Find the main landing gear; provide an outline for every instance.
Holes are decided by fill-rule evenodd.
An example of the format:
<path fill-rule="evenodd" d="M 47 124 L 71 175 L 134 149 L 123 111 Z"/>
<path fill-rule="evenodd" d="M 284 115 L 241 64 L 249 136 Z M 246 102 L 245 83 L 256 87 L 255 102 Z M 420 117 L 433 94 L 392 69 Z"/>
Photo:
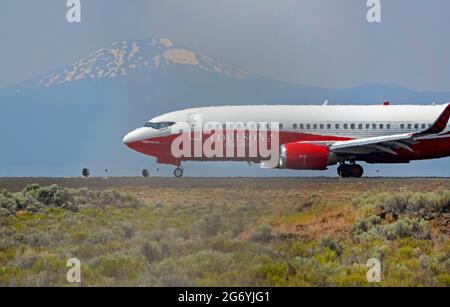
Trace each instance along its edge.
<path fill-rule="evenodd" d="M 362 177 L 362 176 L 364 172 L 363 167 L 358 164 L 353 163 L 349 164 L 342 163 L 337 169 L 337 171 L 340 177 L 344 178 L 353 177 L 358 178 Z"/>
<path fill-rule="evenodd" d="M 183 168 L 179 167 L 177 167 L 174 171 L 173 173 L 176 178 L 179 178 L 183 176 Z"/>

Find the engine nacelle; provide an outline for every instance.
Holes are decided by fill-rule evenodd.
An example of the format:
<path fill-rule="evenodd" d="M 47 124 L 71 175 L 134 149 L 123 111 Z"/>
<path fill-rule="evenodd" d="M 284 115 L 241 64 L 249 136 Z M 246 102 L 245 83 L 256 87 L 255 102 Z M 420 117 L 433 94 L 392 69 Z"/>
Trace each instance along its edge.
<path fill-rule="evenodd" d="M 334 153 L 330 152 L 328 146 L 306 143 L 289 143 L 281 146 L 279 168 L 303 170 L 325 170 L 328 165 L 332 165 L 338 163 L 338 157 Z"/>

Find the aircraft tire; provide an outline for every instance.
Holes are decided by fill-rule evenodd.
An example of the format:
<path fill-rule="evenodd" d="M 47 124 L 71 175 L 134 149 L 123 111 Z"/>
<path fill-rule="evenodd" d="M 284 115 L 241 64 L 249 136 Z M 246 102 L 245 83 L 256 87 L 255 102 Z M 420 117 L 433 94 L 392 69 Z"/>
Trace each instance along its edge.
<path fill-rule="evenodd" d="M 183 175 L 183 169 L 179 167 L 175 169 L 173 173 L 176 178 L 181 178 Z"/>
<path fill-rule="evenodd" d="M 355 165 L 351 165 L 350 171 L 351 175 L 351 177 L 357 178 L 361 178 L 363 176 L 364 170 L 362 166 L 358 164 L 353 164 Z"/>
<path fill-rule="evenodd" d="M 345 178 L 350 177 L 351 172 L 350 171 L 350 165 L 346 164 L 341 164 L 338 168 L 337 170 L 338 174 L 341 178 Z"/>

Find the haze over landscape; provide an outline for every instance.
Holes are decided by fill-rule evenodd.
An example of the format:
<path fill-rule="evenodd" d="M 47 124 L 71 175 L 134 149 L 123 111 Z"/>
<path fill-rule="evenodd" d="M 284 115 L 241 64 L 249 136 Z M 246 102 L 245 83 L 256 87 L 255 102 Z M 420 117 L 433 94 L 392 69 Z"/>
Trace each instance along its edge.
<path fill-rule="evenodd" d="M 113 175 L 139 175 L 141 168 L 149 168 L 154 175 L 157 167 L 153 159 L 131 151 L 121 143 L 123 135 L 156 115 L 170 111 L 195 106 L 238 104 L 320 104 L 327 99 L 332 104 L 365 104 L 382 102 L 423 104 L 444 103 L 450 100 L 450 61 L 445 53 L 450 43 L 444 39 L 449 25 L 444 11 L 450 4 L 444 1 L 409 1 L 408 9 L 396 2 L 383 2 L 383 23 L 375 25 L 367 24 L 365 3 L 355 5 L 356 1 L 342 1 L 339 5 L 321 1 L 246 2 L 182 1 L 142 1 L 132 2 L 125 8 L 116 1 L 82 1 L 82 24 L 70 24 L 65 21 L 66 2 L 42 1 L 38 4 L 24 1 L 6 1 L 0 13 L 0 37 L 6 44 L 0 51 L 0 102 L 2 106 L 0 136 L 3 144 L 0 156 L 0 176 L 78 176 L 82 167 L 89 167 L 94 175 L 103 175 L 106 168 Z M 325 172 L 262 170 L 257 166 L 249 167 L 242 163 L 186 163 L 186 176 L 286 176 L 335 175 L 335 167 Z M 378 165 L 366 167 L 366 174 L 393 176 L 447 176 L 450 168 L 449 158 L 434 161 L 416 162 L 411 165 Z M 170 175 L 172 167 L 160 166 L 160 175 Z"/>

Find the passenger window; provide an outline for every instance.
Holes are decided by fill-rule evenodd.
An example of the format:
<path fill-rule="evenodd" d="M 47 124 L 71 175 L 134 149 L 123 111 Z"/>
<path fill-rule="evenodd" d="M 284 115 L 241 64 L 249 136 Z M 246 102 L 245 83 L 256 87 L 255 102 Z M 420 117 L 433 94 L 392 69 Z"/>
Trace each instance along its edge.
<path fill-rule="evenodd" d="M 313 124 L 313 129 L 316 130 L 317 128 L 317 124 Z"/>
<path fill-rule="evenodd" d="M 328 130 L 331 129 L 331 124 L 327 124 L 327 128 Z"/>
<path fill-rule="evenodd" d="M 299 124 L 299 129 L 303 130 L 304 128 L 304 124 Z"/>
<path fill-rule="evenodd" d="M 340 125 L 339 124 L 335 124 L 335 129 L 340 129 Z"/>
<path fill-rule="evenodd" d="M 323 130 L 324 129 L 324 125 L 322 124 L 320 124 L 320 129 Z"/>
<path fill-rule="evenodd" d="M 376 124 L 372 124 L 372 129 L 376 130 L 377 127 Z"/>
<path fill-rule="evenodd" d="M 380 125 L 380 130 L 384 129 L 384 124 L 380 124 L 379 127 Z"/>
<path fill-rule="evenodd" d="M 420 128 L 419 127 L 419 124 L 415 124 L 414 127 L 416 129 Z"/>
<path fill-rule="evenodd" d="M 426 125 L 424 124 L 422 124 L 422 129 L 425 129 L 426 127 Z"/>
<path fill-rule="evenodd" d="M 388 130 L 392 127 L 391 126 L 390 124 L 387 124 L 386 127 Z"/>
<path fill-rule="evenodd" d="M 363 125 L 361 124 L 359 124 L 358 127 L 359 129 L 363 129 Z"/>
<path fill-rule="evenodd" d="M 355 124 L 352 123 L 351 125 L 351 129 L 355 129 Z"/>
<path fill-rule="evenodd" d="M 348 129 L 348 124 L 345 124 L 343 125 L 344 129 Z"/>
<path fill-rule="evenodd" d="M 366 129 L 370 129 L 370 124 L 366 124 Z"/>
<path fill-rule="evenodd" d="M 403 130 L 405 125 L 404 124 L 400 124 L 400 129 L 402 129 Z"/>
<path fill-rule="evenodd" d="M 280 130 L 283 129 L 283 124 L 281 123 L 279 123 L 279 128 Z"/>
<path fill-rule="evenodd" d="M 412 124 L 408 124 L 407 128 L 408 126 L 408 130 L 412 129 Z"/>
<path fill-rule="evenodd" d="M 309 129 L 307 130 L 311 129 L 311 125 L 309 124 L 307 124 L 306 127 L 306 129 Z"/>
<path fill-rule="evenodd" d="M 295 124 L 297 123 L 293 124 L 293 129 L 297 129 L 297 124 Z"/>

